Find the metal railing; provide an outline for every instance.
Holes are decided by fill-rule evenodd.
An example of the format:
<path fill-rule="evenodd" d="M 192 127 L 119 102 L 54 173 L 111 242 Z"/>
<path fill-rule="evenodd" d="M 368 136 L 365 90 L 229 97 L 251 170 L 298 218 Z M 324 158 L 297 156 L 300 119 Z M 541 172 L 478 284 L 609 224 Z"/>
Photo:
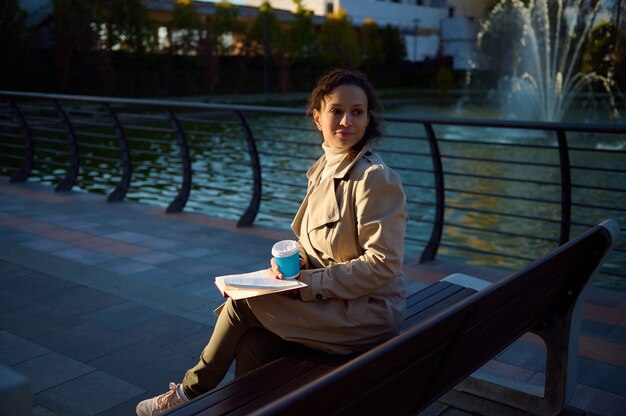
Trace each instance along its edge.
<path fill-rule="evenodd" d="M 227 218 L 237 217 L 239 227 L 258 223 L 286 228 L 306 190 L 305 170 L 321 153 L 319 135 L 306 125 L 303 110 L 254 106 L 210 104 L 195 102 L 59 95 L 0 91 L 5 106 L 0 107 L 1 173 L 11 176 L 11 182 L 35 180 L 56 185 L 57 192 L 78 188 L 107 194 L 107 201 L 120 201 L 125 198 L 165 205 L 168 213 L 188 208 Z M 401 174 L 407 197 L 410 220 L 406 241 L 422 262 L 433 260 L 442 249 L 446 255 L 468 258 L 477 263 L 516 266 L 510 262 L 528 262 L 554 245 L 566 242 L 571 233 L 610 217 L 626 225 L 626 126 L 466 119 L 443 119 L 389 115 L 384 118 L 387 134 L 376 148 L 390 166 Z M 620 285 L 626 281 L 626 252 L 622 241 L 603 272 Z"/>

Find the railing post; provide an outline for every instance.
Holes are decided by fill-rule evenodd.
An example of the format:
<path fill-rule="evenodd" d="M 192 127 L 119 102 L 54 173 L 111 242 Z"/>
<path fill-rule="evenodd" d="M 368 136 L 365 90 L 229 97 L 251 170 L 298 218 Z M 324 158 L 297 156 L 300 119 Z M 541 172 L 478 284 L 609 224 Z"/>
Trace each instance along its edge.
<path fill-rule="evenodd" d="M 430 149 L 435 185 L 436 196 L 435 207 L 435 215 L 432 232 L 429 240 L 420 258 L 420 263 L 430 261 L 434 259 L 437 253 L 441 240 L 444 222 L 445 198 L 445 191 L 443 170 L 440 151 L 438 145 L 436 136 L 432 124 L 427 122 L 423 124 Z"/>
<path fill-rule="evenodd" d="M 560 235 L 559 241 L 561 245 L 569 241 L 570 228 L 571 224 L 571 206 L 572 202 L 571 197 L 571 170 L 568 146 L 566 135 L 564 130 L 560 128 L 555 130 L 557 136 L 560 164 L 561 188 L 561 212 Z"/>
<path fill-rule="evenodd" d="M 262 192 L 262 179 L 260 162 L 258 153 L 253 134 L 244 116 L 239 110 L 234 113 L 236 113 L 239 118 L 244 131 L 253 174 L 253 183 L 252 196 L 248 207 L 238 221 L 237 226 L 249 226 L 253 224 L 260 207 Z"/>
<path fill-rule="evenodd" d="M 7 99 L 16 117 L 21 130 L 24 142 L 24 159 L 18 171 L 12 175 L 9 182 L 14 183 L 25 182 L 30 175 L 33 166 L 34 154 L 32 135 L 26 119 L 15 101 L 7 96 Z"/>
<path fill-rule="evenodd" d="M 173 127 L 176 133 L 176 137 L 180 148 L 183 167 L 183 179 L 181 188 L 175 199 L 171 202 L 166 211 L 168 213 L 178 212 L 182 211 L 188 200 L 191 188 L 192 180 L 192 176 L 191 159 L 187 142 L 184 131 L 174 112 L 170 106 L 166 106 L 165 109 L 168 114 Z"/>
<path fill-rule="evenodd" d="M 105 107 L 114 122 L 115 129 L 122 160 L 122 176 L 119 183 L 111 194 L 107 197 L 107 202 L 113 202 L 122 201 L 127 193 L 130 185 L 132 172 L 132 167 L 130 153 L 127 138 L 117 115 L 109 103 L 104 103 Z"/>
<path fill-rule="evenodd" d="M 71 162 L 64 179 L 55 188 L 55 192 L 64 191 L 69 191 L 76 182 L 80 166 L 79 153 L 76 135 L 73 127 L 69 118 L 59 102 L 53 99 L 53 102 L 66 132 L 66 135 L 70 149 Z"/>

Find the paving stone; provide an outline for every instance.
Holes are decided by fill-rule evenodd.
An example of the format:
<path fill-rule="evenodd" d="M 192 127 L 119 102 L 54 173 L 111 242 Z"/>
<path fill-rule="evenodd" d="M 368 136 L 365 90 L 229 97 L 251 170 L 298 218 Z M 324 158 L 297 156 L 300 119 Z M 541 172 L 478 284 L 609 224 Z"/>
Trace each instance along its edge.
<path fill-rule="evenodd" d="M 21 276 L 11 279 L 0 281 L 0 289 L 26 298 L 36 300 L 54 293 L 58 293 L 73 287 L 77 286 L 76 284 L 44 273 L 36 272 L 30 274 Z"/>
<path fill-rule="evenodd" d="M 142 401 L 150 398 L 154 397 L 154 394 L 150 392 L 146 392 L 130 399 L 116 406 L 110 408 L 103 412 L 98 414 L 98 416 L 110 416 L 131 415 L 135 415 L 136 409 L 137 404 Z"/>
<path fill-rule="evenodd" d="M 164 287 L 172 287 L 198 280 L 198 277 L 164 268 L 160 266 L 152 269 L 136 273 L 132 275 L 133 279 L 137 278 Z"/>
<path fill-rule="evenodd" d="M 497 360 L 520 367 L 535 371 L 545 371 L 546 355 L 546 350 L 544 346 L 539 346 L 517 341 L 503 352 L 497 356 Z"/>
<path fill-rule="evenodd" d="M 119 258 L 112 260 L 98 263 L 96 266 L 103 269 L 113 271 L 117 273 L 126 275 L 130 275 L 151 270 L 155 268 L 155 266 L 147 264 L 125 258 Z"/>
<path fill-rule="evenodd" d="M 166 391 L 170 382 L 174 382 L 178 383 L 182 381 L 186 371 L 197 363 L 197 359 L 193 359 L 183 355 L 171 351 L 164 355 L 157 356 L 153 362 L 134 368 L 119 377 L 138 386 L 156 395 L 160 394 Z"/>
<path fill-rule="evenodd" d="M 148 342 L 140 342 L 95 359 L 87 362 L 87 364 L 98 369 L 106 372 L 115 376 L 123 378 L 124 374 L 139 367 L 152 363 L 167 355 L 171 352 L 170 348 L 161 347 Z"/>
<path fill-rule="evenodd" d="M 22 362 L 20 362 L 12 367 L 25 376 L 29 378 L 30 393 L 34 394 L 74 379 L 85 374 L 95 371 L 95 369 L 80 362 L 55 352 L 50 352 Z"/>
<path fill-rule="evenodd" d="M 582 320 L 581 327 L 581 331 L 583 334 L 592 336 L 600 338 L 607 338 L 615 328 L 615 325 L 613 325 L 601 322 L 588 320 Z"/>
<path fill-rule="evenodd" d="M 181 259 L 170 261 L 160 264 L 160 267 L 188 274 L 194 276 L 215 276 L 238 273 L 245 271 L 253 271 L 251 270 L 241 270 L 241 268 L 230 268 L 223 266 L 221 259 L 218 261 L 210 259 L 205 259 L 181 258 Z"/>
<path fill-rule="evenodd" d="M 149 264 L 154 264 L 154 265 L 173 260 L 179 259 L 181 256 L 160 251 L 151 251 L 153 252 L 148 252 L 129 257 L 137 261 Z"/>
<path fill-rule="evenodd" d="M 102 253 L 95 253 L 89 256 L 81 257 L 74 260 L 77 262 L 86 265 L 93 265 L 109 261 L 117 259 L 115 258 L 117 257 Z"/>
<path fill-rule="evenodd" d="M 14 264 L 6 262 L 0 262 L 0 280 L 6 280 L 11 279 L 30 274 L 33 272 L 31 269 Z"/>
<path fill-rule="evenodd" d="M 105 237 L 114 240 L 122 242 L 134 244 L 136 243 L 143 242 L 152 238 L 150 235 L 128 231 L 118 231 L 105 235 Z"/>
<path fill-rule="evenodd" d="M 141 242 L 140 245 L 145 247 L 162 250 L 171 248 L 181 244 L 181 243 L 177 241 L 158 238 L 153 238 Z"/>
<path fill-rule="evenodd" d="M 44 238 L 37 238 L 27 242 L 21 243 L 21 245 L 40 251 L 45 252 L 50 252 L 73 248 L 72 245 L 58 241 L 48 239 Z"/>
<path fill-rule="evenodd" d="M 192 247 L 182 244 L 175 247 L 170 248 L 166 251 L 183 257 L 192 258 L 208 258 L 218 252 L 216 251 L 218 250 L 201 247 Z"/>
<path fill-rule="evenodd" d="M 55 224 L 71 229 L 78 230 L 84 230 L 91 233 L 91 229 L 100 225 L 96 222 L 83 220 L 70 217 L 70 218 L 55 220 Z"/>
<path fill-rule="evenodd" d="M 211 304 L 221 303 L 225 300 L 215 285 L 213 277 L 202 277 L 189 282 L 174 286 L 174 288 L 178 291 L 192 295 L 197 295 L 210 299 Z"/>
<path fill-rule="evenodd" d="M 509 378 L 521 381 L 525 381 L 531 378 L 535 373 L 534 371 L 523 368 L 503 362 L 496 360 L 491 360 L 479 369 L 490 373 Z"/>
<path fill-rule="evenodd" d="M 576 386 L 573 398 L 568 405 L 585 410 L 587 415 L 618 416 L 624 416 L 626 407 L 626 397 L 593 388 L 580 383 Z"/>
<path fill-rule="evenodd" d="M 107 410 L 145 392 L 139 387 L 99 371 L 95 371 L 58 386 L 34 395 L 35 402 L 61 415 L 68 416 L 86 416 L 95 415 Z"/>
<path fill-rule="evenodd" d="M 105 254 L 118 257 L 127 257 L 150 251 L 149 249 L 141 246 L 119 242 L 112 242 L 112 243 L 105 245 L 94 247 L 94 250 L 98 251 Z"/>
<path fill-rule="evenodd" d="M 140 338 L 145 341 L 151 342 L 157 345 L 164 346 L 170 344 L 178 339 L 187 337 L 193 334 L 200 333 L 211 333 L 211 327 L 183 318 L 171 315 L 164 315 L 164 316 L 142 323 L 138 325 L 130 326 L 121 330 L 126 333 L 131 334 L 135 337 Z"/>
<path fill-rule="evenodd" d="M 32 305 L 35 303 L 33 301 L 11 293 L 1 290 L 0 291 L 0 313 L 9 311 Z"/>
<path fill-rule="evenodd" d="M 602 362 L 581 357 L 579 357 L 579 362 L 577 378 L 579 383 L 596 389 L 626 397 L 626 368 L 619 367 L 607 364 Z"/>
<path fill-rule="evenodd" d="M 86 320 L 96 323 L 104 327 L 115 329 L 120 329 L 139 324 L 156 318 L 165 314 L 157 309 L 147 307 L 131 302 L 124 302 L 112 305 L 81 316 Z"/>
<path fill-rule="evenodd" d="M 80 318 L 65 312 L 59 311 L 46 305 L 35 303 L 35 304 L 5 312 L 0 313 L 0 328 L 3 328 L 25 339 L 30 339 L 52 333 L 73 326 L 78 325 L 83 322 Z"/>
<path fill-rule="evenodd" d="M 173 260 L 160 264 L 160 267 L 174 271 L 188 274 L 194 276 L 219 276 L 219 271 L 224 270 L 224 266 L 217 263 L 221 263 L 221 258 L 219 262 L 204 258 L 200 259 L 180 258 L 182 259 Z"/>
<path fill-rule="evenodd" d="M 13 365 L 45 354 L 49 352 L 49 350 L 39 345 L 24 339 L 9 332 L 4 330 L 0 330 L 0 363 L 7 365 Z"/>
<path fill-rule="evenodd" d="M 101 291 L 84 286 L 76 286 L 62 292 L 49 295 L 41 299 L 41 302 L 58 310 L 75 315 L 81 315 L 95 311 L 124 302 L 121 298 L 111 295 Z"/>
<path fill-rule="evenodd" d="M 140 342 L 139 338 L 126 334 L 108 329 L 92 323 L 85 323 L 36 338 L 34 341 L 41 345 L 80 361 L 86 362 L 111 353 Z"/>
<path fill-rule="evenodd" d="M 619 307 L 622 302 L 625 302 L 623 294 L 619 292 L 596 288 L 594 287 L 586 294 L 585 298 L 585 302 L 591 303 L 612 308 Z"/>
<path fill-rule="evenodd" d="M 113 259 L 114 257 L 106 255 L 102 253 L 88 249 L 80 247 L 72 247 L 64 249 L 58 250 L 52 252 L 57 256 L 80 262 L 84 264 L 93 264 L 104 261 Z"/>
<path fill-rule="evenodd" d="M 31 416 L 60 416 L 60 415 L 41 405 L 37 404 L 31 409 Z"/>
<path fill-rule="evenodd" d="M 20 244 L 25 243 L 31 242 L 39 238 L 32 234 L 25 232 L 13 230 L 9 230 L 5 231 L 3 229 L 2 234 L 2 240 L 8 243 Z"/>
<path fill-rule="evenodd" d="M 212 334 L 212 329 L 207 332 L 198 332 L 183 338 L 177 339 L 172 342 L 167 344 L 167 348 L 182 354 L 190 358 L 197 359 L 206 346 Z"/>
<path fill-rule="evenodd" d="M 608 338 L 621 344 L 626 344 L 626 327 L 622 326 L 616 326 L 613 330 L 609 335 Z"/>

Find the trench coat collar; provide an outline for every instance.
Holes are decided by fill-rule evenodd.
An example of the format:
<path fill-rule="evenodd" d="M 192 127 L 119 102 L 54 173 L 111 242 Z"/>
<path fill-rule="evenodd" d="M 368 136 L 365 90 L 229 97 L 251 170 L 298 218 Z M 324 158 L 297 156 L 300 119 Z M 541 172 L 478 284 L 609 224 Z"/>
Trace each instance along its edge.
<path fill-rule="evenodd" d="M 333 173 L 328 176 L 334 179 L 341 179 L 345 177 L 358 160 L 365 156 L 369 156 L 371 153 L 371 144 L 366 144 L 357 155 L 357 156 L 348 161 L 348 158 L 344 158 L 339 164 Z M 323 170 L 326 163 L 326 157 L 322 155 L 311 167 L 307 172 L 306 176 L 310 180 Z"/>

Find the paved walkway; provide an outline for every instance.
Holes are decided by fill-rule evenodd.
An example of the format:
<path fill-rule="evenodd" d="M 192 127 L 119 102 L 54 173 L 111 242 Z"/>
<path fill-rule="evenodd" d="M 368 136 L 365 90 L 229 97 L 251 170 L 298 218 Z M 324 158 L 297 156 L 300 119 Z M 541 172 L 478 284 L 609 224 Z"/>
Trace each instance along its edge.
<path fill-rule="evenodd" d="M 212 282 L 213 276 L 267 267 L 272 242 L 290 236 L 287 232 L 257 227 L 237 229 L 233 223 L 195 214 L 164 214 L 163 208 L 135 203 L 106 203 L 104 196 L 84 193 L 54 193 L 50 187 L 30 183 L 15 185 L 0 177 L 0 363 L 30 378 L 34 415 L 132 415 L 137 401 L 164 391 L 168 382 L 180 380 L 185 370 L 193 365 L 209 337 L 215 320 L 212 310 L 222 301 Z M 592 415 L 626 415 L 626 295 L 615 292 L 592 290 L 585 305 L 576 394 L 571 405 Z M 536 339 L 529 334 L 484 368 L 488 372 L 534 383 L 542 381 L 544 350 Z M 450 272 L 464 270 L 482 277 L 494 278 L 503 272 L 436 261 L 424 267 L 409 259 L 406 265 L 410 292 Z M 425 411 L 426 415 L 514 414 L 481 401 L 471 402 L 451 393 Z"/>

